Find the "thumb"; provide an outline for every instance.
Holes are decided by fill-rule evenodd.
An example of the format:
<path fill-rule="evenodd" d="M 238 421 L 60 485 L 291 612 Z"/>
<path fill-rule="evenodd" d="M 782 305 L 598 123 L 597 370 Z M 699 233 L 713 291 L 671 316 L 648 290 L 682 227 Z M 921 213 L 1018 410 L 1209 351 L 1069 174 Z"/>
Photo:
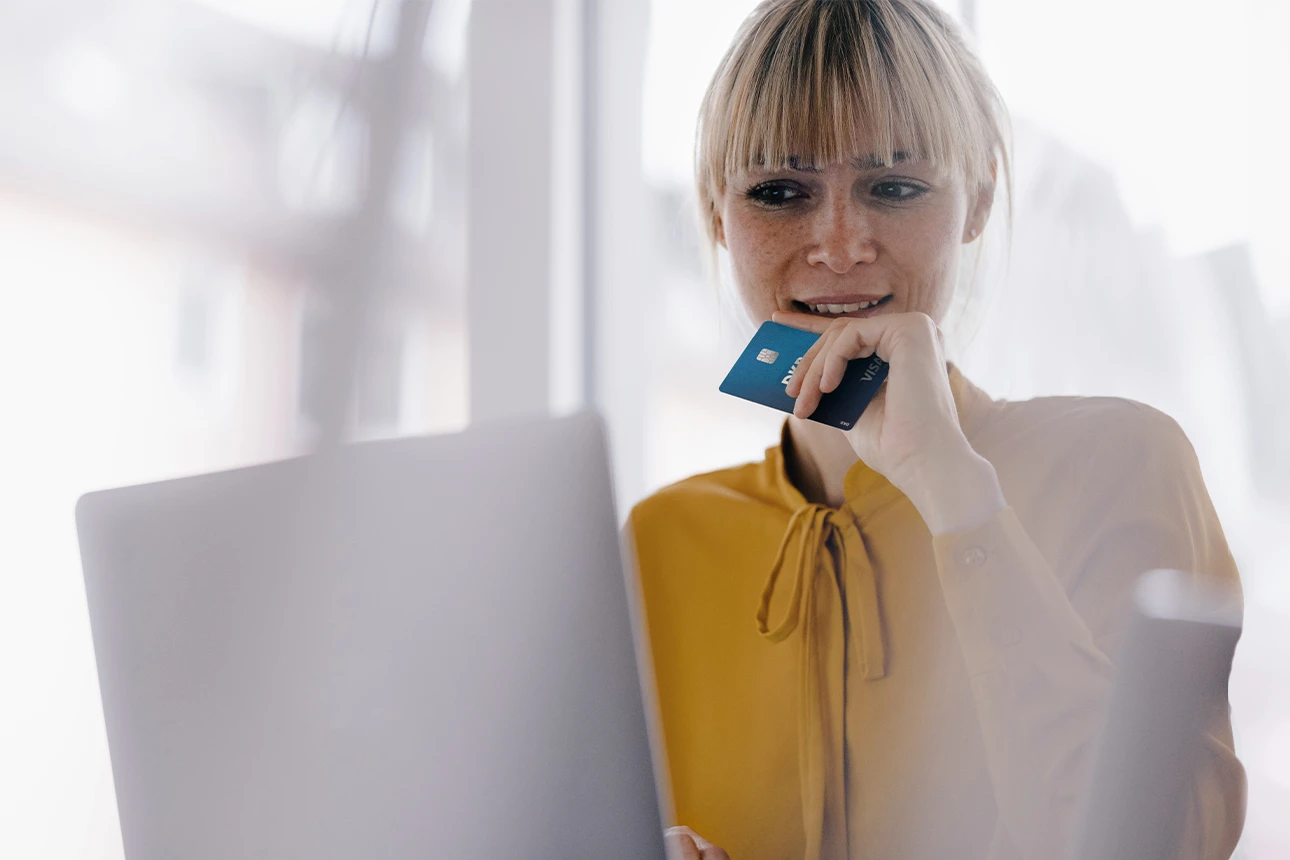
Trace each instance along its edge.
<path fill-rule="evenodd" d="M 674 827 L 667 830 L 664 835 L 667 855 L 667 860 L 704 860 L 693 838 L 687 828 Z"/>
<path fill-rule="evenodd" d="M 689 827 L 677 826 L 668 829 L 665 834 L 665 840 L 668 850 L 668 860 L 729 860 L 727 853 L 721 848 L 708 841 Z"/>

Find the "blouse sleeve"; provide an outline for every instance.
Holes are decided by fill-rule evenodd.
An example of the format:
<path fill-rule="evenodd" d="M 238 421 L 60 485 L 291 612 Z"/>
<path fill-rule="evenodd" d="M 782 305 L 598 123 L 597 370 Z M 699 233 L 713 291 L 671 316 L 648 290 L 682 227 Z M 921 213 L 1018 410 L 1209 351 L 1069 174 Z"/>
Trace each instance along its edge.
<path fill-rule="evenodd" d="M 1063 858 L 1072 839 L 1079 799 L 1112 680 L 1114 654 L 1126 620 L 1130 591 L 1138 575 L 1152 568 L 1172 568 L 1237 582 L 1237 572 L 1203 482 L 1193 449 L 1176 423 L 1153 410 L 1145 432 L 1128 447 L 1127 456 L 1107 458 L 1127 468 L 1098 470 L 1065 487 L 1053 487 L 1043 515 L 1066 518 L 1060 527 L 1072 536 L 1052 563 L 1042 555 L 1010 506 L 974 530 L 936 536 L 934 546 L 944 596 L 969 672 L 1003 831 L 996 834 L 994 857 Z M 1243 826 L 1245 774 L 1234 752 L 1229 712 L 1225 704 L 1209 721 L 1191 792 L 1178 860 L 1214 860 L 1230 857 Z"/>

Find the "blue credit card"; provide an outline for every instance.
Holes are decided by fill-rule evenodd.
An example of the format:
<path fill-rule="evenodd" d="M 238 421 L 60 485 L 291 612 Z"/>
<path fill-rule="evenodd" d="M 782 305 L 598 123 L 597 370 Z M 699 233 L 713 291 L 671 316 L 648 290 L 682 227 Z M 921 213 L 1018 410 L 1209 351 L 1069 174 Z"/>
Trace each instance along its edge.
<path fill-rule="evenodd" d="M 805 354 L 820 336 L 814 333 L 767 321 L 760 327 L 720 386 L 722 392 L 789 413 L 793 411 L 795 400 L 784 390 Z M 834 391 L 824 394 L 809 419 L 844 430 L 850 429 L 876 394 L 888 374 L 889 364 L 875 355 L 850 361 L 839 385 Z"/>

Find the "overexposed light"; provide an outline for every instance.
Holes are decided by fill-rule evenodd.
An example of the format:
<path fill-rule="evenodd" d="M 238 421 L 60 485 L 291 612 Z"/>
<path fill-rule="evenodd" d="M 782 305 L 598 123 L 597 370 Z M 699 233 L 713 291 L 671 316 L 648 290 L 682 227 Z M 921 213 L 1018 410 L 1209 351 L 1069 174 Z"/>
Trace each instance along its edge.
<path fill-rule="evenodd" d="M 1284 720 L 1268 731 L 1259 750 L 1261 754 L 1256 760 L 1256 765 L 1260 773 L 1280 787 L 1290 790 L 1290 720 Z"/>
<path fill-rule="evenodd" d="M 316 213 L 334 213 L 349 210 L 357 204 L 361 179 L 361 158 L 366 139 L 366 128 L 360 116 L 335 93 L 320 89 L 305 94 L 284 123 L 279 143 L 279 180 L 284 202 L 297 211 Z"/>
<path fill-rule="evenodd" d="M 74 41 L 57 50 L 52 58 L 51 80 L 57 98 L 74 112 L 88 119 L 101 120 L 120 116 L 125 107 L 128 85 L 126 68 L 118 57 L 98 46 Z"/>
<path fill-rule="evenodd" d="M 650 9 L 650 34 L 647 52 L 643 106 L 643 165 L 647 180 L 662 186 L 688 188 L 692 180 L 692 156 L 696 120 L 704 91 L 741 22 L 756 5 L 756 0 L 653 0 Z"/>
<path fill-rule="evenodd" d="M 424 50 L 426 60 L 445 77 L 455 81 L 464 66 L 471 4 L 471 0 L 435 0 L 429 15 Z"/>
<path fill-rule="evenodd" d="M 433 210 L 433 179 L 434 135 L 429 126 L 418 126 L 405 132 L 396 174 L 397 178 L 391 191 L 390 212 L 395 222 L 412 235 L 421 236 L 428 230 Z"/>
<path fill-rule="evenodd" d="M 275 0 L 268 2 L 261 0 L 196 0 L 203 5 L 289 39 L 322 48 L 332 44 L 340 28 L 350 23 L 361 8 L 365 14 L 375 0 Z"/>
<path fill-rule="evenodd" d="M 1252 182 L 1259 173 L 1252 161 L 1250 122 L 1254 101 L 1249 0 L 1236 0 L 1216 16 L 1208 0 L 1087 0 L 1078 4 L 1029 0 L 991 0 L 978 3 L 984 59 L 1013 112 L 1112 173 L 1125 205 L 1139 230 L 1161 227 L 1172 252 L 1186 256 L 1243 241 L 1249 236 Z"/>

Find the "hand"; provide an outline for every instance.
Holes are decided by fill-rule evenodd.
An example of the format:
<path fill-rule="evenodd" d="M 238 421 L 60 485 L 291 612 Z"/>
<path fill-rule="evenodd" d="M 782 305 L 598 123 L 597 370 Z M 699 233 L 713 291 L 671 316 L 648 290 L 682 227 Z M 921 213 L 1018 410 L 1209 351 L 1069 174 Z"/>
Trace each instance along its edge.
<path fill-rule="evenodd" d="M 876 354 L 891 365 L 886 382 L 851 429 L 844 432 L 857 456 L 901 490 L 917 507 L 934 534 L 959 529 L 982 522 L 1005 505 L 992 466 L 973 451 L 960 426 L 946 368 L 942 334 L 930 317 L 921 313 L 886 314 L 867 318 L 823 318 L 812 314 L 776 312 L 773 321 L 822 335 L 806 354 L 785 391 L 796 400 L 794 415 L 805 419 L 817 408 L 821 395 L 836 389 L 850 360 Z"/>
<path fill-rule="evenodd" d="M 687 827 L 678 826 L 670 828 L 664 833 L 668 860 L 731 860 L 725 851 L 709 842 Z"/>
<path fill-rule="evenodd" d="M 887 381 L 846 436 L 859 459 L 897 484 L 917 461 L 966 447 L 945 368 L 941 334 L 933 321 L 923 313 L 888 314 L 864 319 L 843 318 L 829 319 L 808 314 L 776 313 L 773 321 L 821 334 L 819 339 L 806 354 L 786 388 L 789 395 L 796 398 L 794 416 L 807 419 L 817 407 L 822 394 L 836 390 L 850 360 L 876 354 L 891 365 Z"/>

